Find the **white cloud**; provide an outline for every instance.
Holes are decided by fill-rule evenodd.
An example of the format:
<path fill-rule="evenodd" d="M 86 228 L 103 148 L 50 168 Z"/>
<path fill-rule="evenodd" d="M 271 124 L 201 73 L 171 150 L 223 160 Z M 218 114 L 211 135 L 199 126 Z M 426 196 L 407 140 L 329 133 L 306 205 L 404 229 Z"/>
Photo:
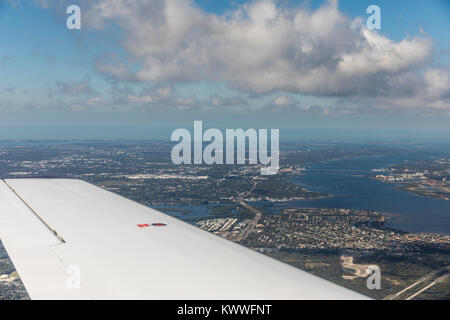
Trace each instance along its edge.
<path fill-rule="evenodd" d="M 406 74 L 390 83 L 396 90 L 404 93 L 397 96 L 381 95 L 369 98 L 363 97 L 346 97 L 341 99 L 338 104 L 335 113 L 339 113 L 344 109 L 352 113 L 389 111 L 396 110 L 406 110 L 428 114 L 434 114 L 438 113 L 445 114 L 450 114 L 450 69 L 445 68 L 441 69 L 430 69 L 424 72 L 423 77 L 416 74 Z"/>
<path fill-rule="evenodd" d="M 72 111 L 85 111 L 93 107 L 96 107 L 101 106 L 105 104 L 105 102 L 102 98 L 98 97 L 93 97 L 76 103 L 71 106 Z"/>
<path fill-rule="evenodd" d="M 264 93 L 279 90 L 317 95 L 340 96 L 360 94 L 376 94 L 387 88 L 384 84 L 397 75 L 421 65 L 430 58 L 432 51 L 432 41 L 425 37 L 417 37 L 396 42 L 368 29 L 357 19 L 353 21 L 338 10 L 337 1 L 333 1 L 314 11 L 298 8 L 285 8 L 270 0 L 263 0 L 246 4 L 225 16 L 219 16 L 206 13 L 187 0 L 111 0 L 95 3 L 87 13 L 87 24 L 100 29 L 107 23 L 117 23 L 124 31 L 123 47 L 133 60 L 139 61 L 142 67 L 135 72 L 122 61 L 109 65 L 97 64 L 100 71 L 125 80 L 132 78 L 142 81 L 163 82 L 184 81 L 188 82 L 203 81 L 224 81 L 232 88 L 247 92 Z"/>
<path fill-rule="evenodd" d="M 202 105 L 206 102 L 198 100 L 195 96 L 181 96 L 175 95 L 171 87 L 169 86 L 162 86 L 160 87 L 154 87 L 145 89 L 139 94 L 128 93 L 125 100 L 119 99 L 118 104 L 123 103 L 135 105 L 139 107 L 139 109 L 151 109 L 155 110 L 163 108 L 165 109 L 169 108 L 179 110 L 189 110 Z"/>
<path fill-rule="evenodd" d="M 292 99 L 288 96 L 283 95 L 275 98 L 273 102 L 275 106 L 280 107 L 286 107 L 292 104 Z"/>
<path fill-rule="evenodd" d="M 71 95 L 75 96 L 84 95 L 91 95 L 95 92 L 94 91 L 89 83 L 85 81 L 81 81 L 67 82 L 57 81 L 55 84 L 59 92 L 63 94 Z"/>
<path fill-rule="evenodd" d="M 94 65 L 99 71 L 117 82 L 150 84 L 153 89 L 139 94 L 132 92 L 124 94 L 113 93 L 119 102 L 137 105 L 142 108 L 171 108 L 181 110 L 193 109 L 199 105 L 215 107 L 247 105 L 253 109 L 252 101 L 245 99 L 276 92 L 277 96 L 261 108 L 308 112 L 349 113 L 366 112 L 396 108 L 405 109 L 450 110 L 449 93 L 450 79 L 448 67 L 427 69 L 433 55 L 434 43 L 421 28 L 417 37 L 408 37 L 400 41 L 394 41 L 376 31 L 368 30 L 362 18 L 352 19 L 339 11 L 337 0 L 330 0 L 317 10 L 310 10 L 303 7 L 284 6 L 283 1 L 269 0 L 256 0 L 240 6 L 222 15 L 208 13 L 197 6 L 193 0 L 81 0 L 83 11 L 83 28 L 111 29 L 106 27 L 113 23 L 121 29 L 120 55 L 116 53 L 105 55 L 95 60 Z M 228 96 L 213 94 L 208 101 L 200 100 L 195 96 L 178 97 L 172 90 L 177 83 L 207 82 L 211 81 L 225 84 L 236 91 Z M 343 103 L 337 104 L 336 108 L 313 106 L 310 111 L 293 99 L 295 94 L 336 97 Z M 40 6 L 47 7 L 47 1 L 35 0 Z"/>
<path fill-rule="evenodd" d="M 425 74 L 426 85 L 425 90 L 426 90 L 426 94 L 429 98 L 450 99 L 450 70 L 430 69 Z"/>
<path fill-rule="evenodd" d="M 210 98 L 210 105 L 214 107 L 230 106 L 234 106 L 245 105 L 248 103 L 247 99 L 241 96 L 222 96 L 216 93 L 217 94 L 213 94 Z"/>
<path fill-rule="evenodd" d="M 375 32 L 362 28 L 361 33 L 363 39 L 362 43 L 363 47 L 359 51 L 341 55 L 341 60 L 338 65 L 339 70 L 345 74 L 362 76 L 382 72 L 395 73 L 401 71 L 407 70 L 413 66 L 419 65 L 425 62 L 430 55 L 432 46 L 430 38 L 415 38 L 411 40 L 406 39 L 396 43 L 382 36 Z"/>

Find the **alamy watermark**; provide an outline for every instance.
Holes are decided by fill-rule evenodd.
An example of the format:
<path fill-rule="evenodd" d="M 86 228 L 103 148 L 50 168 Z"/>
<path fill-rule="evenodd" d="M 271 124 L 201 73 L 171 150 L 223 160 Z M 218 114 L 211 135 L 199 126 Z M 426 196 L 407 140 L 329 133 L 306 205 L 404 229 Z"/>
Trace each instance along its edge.
<path fill-rule="evenodd" d="M 81 8 L 77 5 L 71 5 L 67 7 L 66 12 L 69 16 L 66 21 L 66 25 L 69 30 L 77 29 L 77 30 L 81 29 Z M 381 8 L 377 5 L 371 5 L 366 8 L 366 13 L 371 15 L 367 19 L 366 24 L 367 28 L 371 30 L 376 29 L 381 29 Z"/>
<path fill-rule="evenodd" d="M 261 129 L 257 130 L 252 128 L 244 131 L 244 129 L 225 129 L 225 146 L 224 143 L 224 136 L 220 130 L 212 128 L 203 132 L 203 125 L 202 121 L 194 121 L 194 131 L 192 136 L 190 131 L 186 129 L 180 128 L 173 131 L 171 137 L 171 142 L 180 142 L 172 148 L 171 159 L 174 164 L 247 164 L 259 164 L 266 167 L 261 168 L 261 175 L 273 175 L 279 172 L 279 129 L 270 129 L 270 156 L 268 152 L 268 129 Z M 204 147 L 204 142 L 209 143 Z"/>
<path fill-rule="evenodd" d="M 77 30 L 81 29 L 81 10 L 79 6 L 77 5 L 71 5 L 67 7 L 66 13 L 70 15 L 67 19 L 66 21 L 66 25 L 69 30 L 77 29 Z"/>
<path fill-rule="evenodd" d="M 367 28 L 371 30 L 375 29 L 380 30 L 381 28 L 381 10 L 379 6 L 375 5 L 370 5 L 369 7 L 368 5 L 366 12 L 367 14 L 371 14 L 368 18 L 366 22 L 366 24 Z"/>
<path fill-rule="evenodd" d="M 371 290 L 376 289 L 381 289 L 381 271 L 378 265 L 371 265 L 369 266 L 368 266 L 367 270 L 370 274 L 368 277 L 366 282 L 367 288 Z"/>

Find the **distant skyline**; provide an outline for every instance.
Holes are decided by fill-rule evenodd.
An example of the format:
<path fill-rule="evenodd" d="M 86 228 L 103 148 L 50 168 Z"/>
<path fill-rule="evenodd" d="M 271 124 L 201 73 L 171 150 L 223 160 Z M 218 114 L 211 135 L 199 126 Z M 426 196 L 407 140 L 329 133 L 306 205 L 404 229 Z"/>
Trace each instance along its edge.
<path fill-rule="evenodd" d="M 0 0 L 0 27 L 2 35 L 0 46 L 0 139 L 29 138 L 164 138 L 165 132 L 178 127 L 191 128 L 194 120 L 202 120 L 208 127 L 225 128 L 291 128 L 287 132 L 304 132 L 334 135 L 395 136 L 450 136 L 450 11 L 450 2 L 445 0 L 423 1 L 418 0 L 378 1 L 299 1 L 133 0 L 76 1 L 72 0 Z M 66 25 L 66 7 L 72 4 L 80 5 L 82 30 L 67 30 Z M 365 24 L 368 16 L 365 8 L 374 4 L 381 8 L 381 30 L 368 30 Z"/>

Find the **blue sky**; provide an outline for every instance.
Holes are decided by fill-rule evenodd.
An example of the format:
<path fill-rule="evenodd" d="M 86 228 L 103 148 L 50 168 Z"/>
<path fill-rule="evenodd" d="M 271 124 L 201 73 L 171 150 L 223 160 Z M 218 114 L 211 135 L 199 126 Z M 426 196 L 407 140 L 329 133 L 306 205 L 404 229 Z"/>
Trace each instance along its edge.
<path fill-rule="evenodd" d="M 450 40 L 450 4 L 447 0 L 424 1 L 277 1 L 156 0 L 152 1 L 136 1 L 131 5 L 124 0 L 111 4 L 107 1 L 38 1 L 2 0 L 0 4 L 0 71 L 0 139 L 19 138 L 70 138 L 87 137 L 162 138 L 166 129 L 192 126 L 192 120 L 202 120 L 210 127 L 248 127 L 290 128 L 338 131 L 405 132 L 449 134 L 450 102 L 449 46 Z M 366 7 L 376 3 L 381 9 L 381 31 L 365 31 Z M 82 30 L 67 30 L 65 23 L 67 16 L 64 9 L 71 4 L 79 4 L 81 8 Z"/>

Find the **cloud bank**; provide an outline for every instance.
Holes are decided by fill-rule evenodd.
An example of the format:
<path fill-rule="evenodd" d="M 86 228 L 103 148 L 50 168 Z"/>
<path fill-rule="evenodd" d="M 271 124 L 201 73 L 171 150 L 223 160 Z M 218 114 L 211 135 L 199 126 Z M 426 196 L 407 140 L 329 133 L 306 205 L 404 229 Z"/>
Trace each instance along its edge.
<path fill-rule="evenodd" d="M 109 58 L 96 60 L 95 67 L 102 73 L 119 80 L 149 83 L 162 86 L 184 83 L 208 81 L 222 83 L 241 93 L 261 95 L 278 92 L 349 99 L 350 104 L 363 98 L 370 99 L 370 104 L 383 108 L 397 107 L 406 108 L 429 108 L 441 110 L 450 109 L 449 90 L 450 68 L 432 69 L 426 67 L 432 59 L 434 42 L 422 32 L 419 36 L 407 38 L 397 42 L 367 28 L 361 18 L 352 19 L 339 11 L 337 0 L 330 0 L 316 10 L 310 10 L 300 6 L 288 7 L 271 0 L 260 0 L 248 3 L 220 15 L 205 12 L 191 0 L 105 0 L 83 2 L 84 26 L 101 30 L 113 25 L 118 26 L 123 33 L 120 45 L 125 55 L 113 55 Z M 129 102 L 156 103 L 168 98 L 161 96 L 146 97 L 129 97 Z M 212 96 L 209 104 L 213 106 L 220 106 L 226 103 L 240 103 L 235 99 Z M 293 104 L 280 98 L 274 105 L 280 107 Z"/>

